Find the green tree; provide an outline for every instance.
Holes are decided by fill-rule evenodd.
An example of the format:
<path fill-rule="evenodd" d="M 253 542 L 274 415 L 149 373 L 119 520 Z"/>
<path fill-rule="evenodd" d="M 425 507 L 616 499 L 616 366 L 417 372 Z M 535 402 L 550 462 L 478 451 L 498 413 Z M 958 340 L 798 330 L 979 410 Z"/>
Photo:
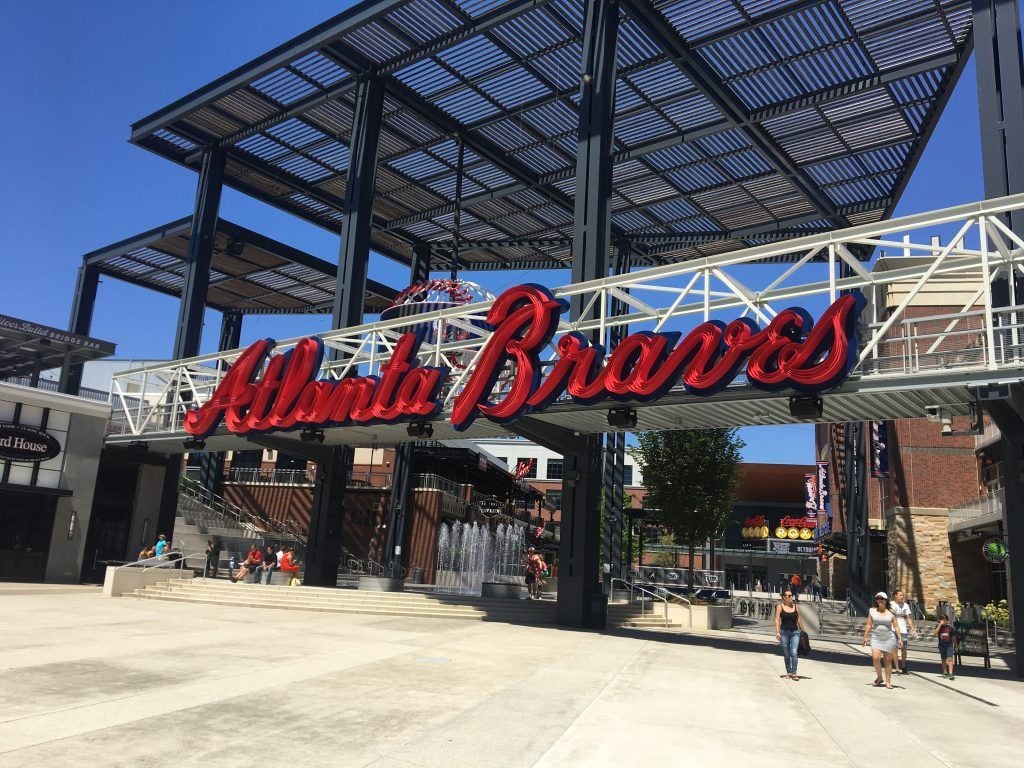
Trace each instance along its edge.
<path fill-rule="evenodd" d="M 689 547 L 689 585 L 694 583 L 694 551 L 697 544 L 721 535 L 733 507 L 738 480 L 738 466 L 741 460 L 740 451 L 745 445 L 734 428 L 659 432 L 651 431 L 637 433 L 637 445 L 630 453 L 641 468 L 648 493 L 646 505 L 653 509 L 657 520 Z"/>

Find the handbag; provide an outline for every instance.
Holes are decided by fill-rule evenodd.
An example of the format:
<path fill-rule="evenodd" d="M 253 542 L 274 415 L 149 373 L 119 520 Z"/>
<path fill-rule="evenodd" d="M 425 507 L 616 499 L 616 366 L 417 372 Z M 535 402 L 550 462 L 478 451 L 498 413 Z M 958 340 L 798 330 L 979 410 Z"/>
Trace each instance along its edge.
<path fill-rule="evenodd" d="M 811 647 L 808 634 L 805 631 L 801 631 L 798 646 L 798 656 L 803 657 L 808 657 L 811 651 Z"/>

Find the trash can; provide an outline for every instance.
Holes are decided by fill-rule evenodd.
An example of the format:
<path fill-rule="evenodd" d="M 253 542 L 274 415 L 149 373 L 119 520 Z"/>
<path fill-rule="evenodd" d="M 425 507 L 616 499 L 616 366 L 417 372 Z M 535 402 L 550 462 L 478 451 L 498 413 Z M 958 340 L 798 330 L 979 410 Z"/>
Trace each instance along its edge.
<path fill-rule="evenodd" d="M 423 568 L 419 566 L 412 566 L 410 570 L 410 579 L 411 583 L 416 584 L 423 584 Z"/>

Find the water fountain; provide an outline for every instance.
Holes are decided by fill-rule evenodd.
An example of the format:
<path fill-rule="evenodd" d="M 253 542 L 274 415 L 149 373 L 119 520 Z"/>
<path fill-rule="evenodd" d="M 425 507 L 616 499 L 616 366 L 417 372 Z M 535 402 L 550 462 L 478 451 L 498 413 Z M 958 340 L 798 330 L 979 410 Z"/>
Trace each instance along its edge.
<path fill-rule="evenodd" d="M 437 570 L 434 591 L 453 594 L 481 595 L 502 592 L 518 594 L 523 583 L 523 551 L 525 547 L 525 527 L 501 522 L 493 532 L 487 524 L 455 522 L 442 523 L 438 532 Z"/>

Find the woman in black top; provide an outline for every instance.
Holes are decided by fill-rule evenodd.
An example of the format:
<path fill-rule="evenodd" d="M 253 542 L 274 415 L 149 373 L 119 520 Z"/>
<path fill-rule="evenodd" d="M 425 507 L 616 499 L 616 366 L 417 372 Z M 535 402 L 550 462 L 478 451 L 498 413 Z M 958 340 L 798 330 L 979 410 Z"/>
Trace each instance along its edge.
<path fill-rule="evenodd" d="M 799 680 L 797 673 L 798 651 L 800 636 L 803 628 L 798 609 L 793 598 L 793 592 L 786 588 L 782 594 L 782 603 L 776 607 L 775 620 L 776 638 L 782 646 L 786 668 L 786 679 Z"/>

